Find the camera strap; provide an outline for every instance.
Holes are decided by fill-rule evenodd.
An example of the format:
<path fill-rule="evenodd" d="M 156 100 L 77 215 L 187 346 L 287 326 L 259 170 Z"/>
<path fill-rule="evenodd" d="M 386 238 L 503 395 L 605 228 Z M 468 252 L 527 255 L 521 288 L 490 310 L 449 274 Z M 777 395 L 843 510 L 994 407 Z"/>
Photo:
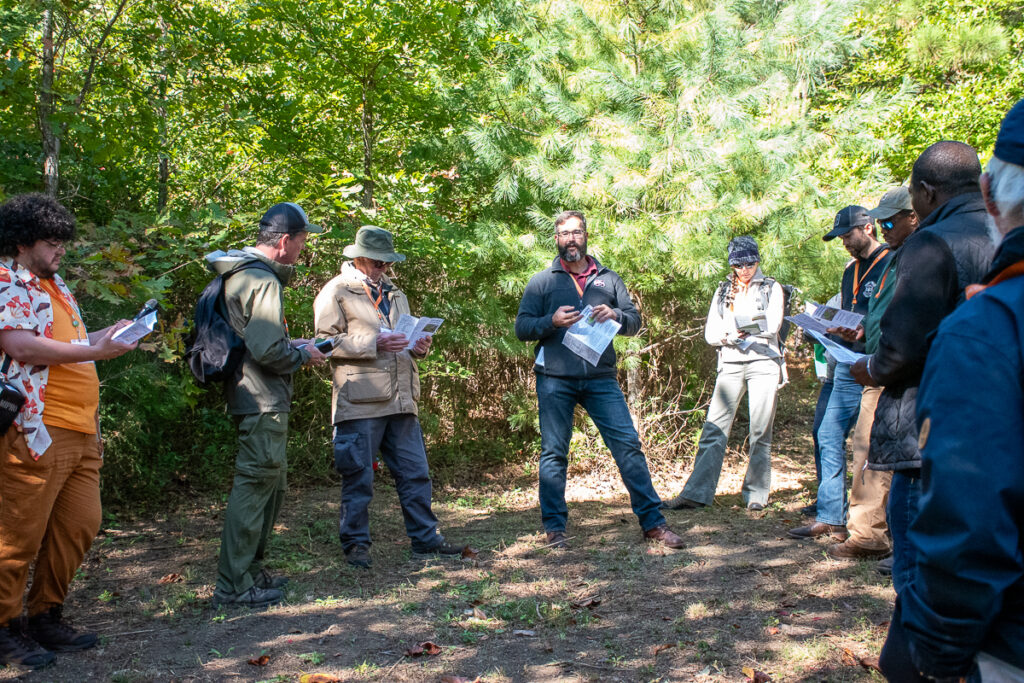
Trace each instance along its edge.
<path fill-rule="evenodd" d="M 7 373 L 9 369 L 13 359 L 9 354 L 5 354 L 4 360 L 0 368 L 0 374 L 6 381 L 7 377 Z"/>

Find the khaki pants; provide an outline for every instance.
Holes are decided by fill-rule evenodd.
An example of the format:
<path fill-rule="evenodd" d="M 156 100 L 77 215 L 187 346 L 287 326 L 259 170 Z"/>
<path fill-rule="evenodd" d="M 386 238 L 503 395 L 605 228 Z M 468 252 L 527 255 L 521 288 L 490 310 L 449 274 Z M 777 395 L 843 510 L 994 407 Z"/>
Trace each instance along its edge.
<path fill-rule="evenodd" d="M 860 410 L 853 437 L 853 483 L 851 488 L 848 527 L 851 544 L 874 550 L 888 548 L 886 516 L 886 508 L 892 473 L 888 471 L 880 471 L 864 469 L 868 454 L 873 419 L 881 387 L 866 387 L 862 394 Z"/>
<path fill-rule="evenodd" d="M 47 425 L 53 443 L 37 461 L 32 458 L 23 435 L 12 428 L 0 443 L 3 455 L 0 464 L 0 626 L 22 615 L 24 593 L 31 563 L 36 562 L 28 599 L 28 616 L 34 616 L 64 603 L 70 584 L 101 524 L 100 480 L 99 473 L 102 463 L 98 436 Z"/>

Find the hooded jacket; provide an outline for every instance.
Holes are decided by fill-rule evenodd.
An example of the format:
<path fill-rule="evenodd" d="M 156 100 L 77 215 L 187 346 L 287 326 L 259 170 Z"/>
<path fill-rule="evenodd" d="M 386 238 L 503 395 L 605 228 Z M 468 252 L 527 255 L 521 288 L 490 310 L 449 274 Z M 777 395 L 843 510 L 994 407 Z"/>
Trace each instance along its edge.
<path fill-rule="evenodd" d="M 879 398 L 872 429 L 867 468 L 879 470 L 899 470 L 920 468 L 920 454 L 917 447 L 916 406 L 917 389 L 935 330 L 943 320 L 963 301 L 966 285 L 979 282 L 987 271 L 995 248 L 989 236 L 983 199 L 980 193 L 965 193 L 951 199 L 930 214 L 900 248 L 897 268 L 888 275 L 887 287 L 893 287 L 891 300 L 879 322 L 878 350 L 870 358 L 870 375 L 885 388 Z"/>
<path fill-rule="evenodd" d="M 283 290 L 294 274 L 294 267 L 276 262 L 255 248 L 247 246 L 244 250 L 216 251 L 206 256 L 208 268 L 218 275 L 223 275 L 253 261 L 259 261 L 271 269 L 272 273 L 260 268 L 245 268 L 224 281 L 224 297 L 229 324 L 244 341 L 246 351 L 236 375 L 225 383 L 229 414 L 241 415 L 272 412 L 289 412 L 292 398 L 292 374 L 310 359 L 310 353 L 304 349 L 292 346 L 283 311 Z"/>
<path fill-rule="evenodd" d="M 349 262 L 344 262 L 340 273 L 323 287 L 314 301 L 315 325 L 318 336 L 332 338 L 334 345 L 330 358 L 333 381 L 332 402 L 333 423 L 398 414 L 418 414 L 417 402 L 420 396 L 419 370 L 409 350 L 386 352 L 377 350 L 376 340 L 381 330 L 381 322 L 364 286 L 365 276 Z M 411 313 L 405 293 L 394 287 L 392 281 L 385 274 L 380 282 L 391 304 L 386 321 L 392 330 L 402 315 Z"/>

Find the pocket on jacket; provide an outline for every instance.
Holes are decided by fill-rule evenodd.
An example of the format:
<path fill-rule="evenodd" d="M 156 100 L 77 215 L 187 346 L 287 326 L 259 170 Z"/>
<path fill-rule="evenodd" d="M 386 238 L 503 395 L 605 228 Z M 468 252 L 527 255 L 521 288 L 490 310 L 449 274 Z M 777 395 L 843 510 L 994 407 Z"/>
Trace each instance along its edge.
<path fill-rule="evenodd" d="M 336 471 L 343 476 L 353 476 L 359 473 L 363 468 L 360 455 L 359 440 L 360 434 L 339 434 L 335 436 L 333 444 L 334 466 Z"/>
<path fill-rule="evenodd" d="M 349 374 L 346 383 L 346 393 L 348 401 L 353 404 L 378 402 L 391 400 L 393 393 L 393 387 L 391 373 L 388 369 L 375 369 Z"/>

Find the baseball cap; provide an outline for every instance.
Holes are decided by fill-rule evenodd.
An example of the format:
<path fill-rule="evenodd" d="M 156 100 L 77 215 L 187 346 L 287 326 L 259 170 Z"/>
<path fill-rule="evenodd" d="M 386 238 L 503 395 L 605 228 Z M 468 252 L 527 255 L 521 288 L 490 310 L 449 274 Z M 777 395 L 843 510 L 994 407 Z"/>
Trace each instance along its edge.
<path fill-rule="evenodd" d="M 262 217 L 259 224 L 261 228 L 279 233 L 297 234 L 303 232 L 320 233 L 324 230 L 321 226 L 310 224 L 306 215 L 302 208 L 295 203 L 288 202 L 275 204 Z"/>
<path fill-rule="evenodd" d="M 834 222 L 832 230 L 823 236 L 823 241 L 829 241 L 837 237 L 844 235 L 854 228 L 869 224 L 873 224 L 873 220 L 864 207 L 857 205 L 851 205 L 844 208 L 837 213 Z"/>
<path fill-rule="evenodd" d="M 1011 108 L 1002 121 L 995 144 L 994 155 L 1002 161 L 1024 167 L 1024 100 L 1020 100 Z"/>
<path fill-rule="evenodd" d="M 900 186 L 886 192 L 879 201 L 878 206 L 872 209 L 867 211 L 867 215 L 875 219 L 883 220 L 890 218 L 901 211 L 913 209 L 910 196 L 909 189 L 905 186 Z"/>

